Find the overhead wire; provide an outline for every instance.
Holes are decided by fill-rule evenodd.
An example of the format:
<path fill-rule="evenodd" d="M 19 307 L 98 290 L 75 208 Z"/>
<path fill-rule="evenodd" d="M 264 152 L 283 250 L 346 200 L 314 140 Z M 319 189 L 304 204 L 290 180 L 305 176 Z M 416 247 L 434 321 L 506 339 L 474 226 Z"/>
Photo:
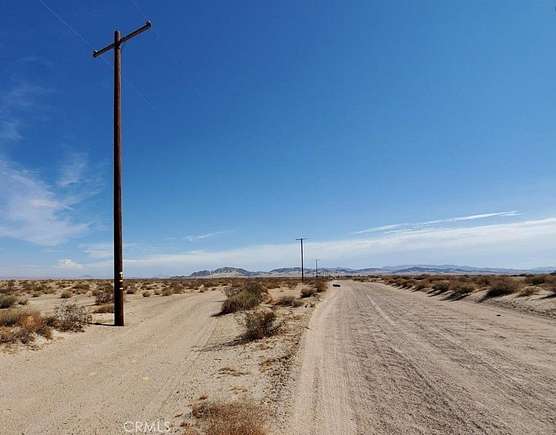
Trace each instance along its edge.
<path fill-rule="evenodd" d="M 72 33 L 77 36 L 80 41 L 92 51 L 95 49 L 92 43 L 63 17 L 49 6 L 44 0 L 38 0 L 41 5 L 54 17 L 62 24 Z M 126 81 L 130 86 L 147 104 L 152 110 L 156 110 L 156 108 L 150 100 L 134 82 L 127 77 Z M 111 63 L 104 57 L 100 57 L 105 65 L 111 66 Z"/>

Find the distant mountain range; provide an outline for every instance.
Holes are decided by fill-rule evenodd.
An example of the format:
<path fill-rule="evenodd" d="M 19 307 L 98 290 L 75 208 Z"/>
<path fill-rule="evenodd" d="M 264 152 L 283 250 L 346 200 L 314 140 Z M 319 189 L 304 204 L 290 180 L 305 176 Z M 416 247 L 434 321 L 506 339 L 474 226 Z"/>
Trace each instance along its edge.
<path fill-rule="evenodd" d="M 349 275 L 354 276 L 376 275 L 383 274 L 459 274 L 507 274 L 536 273 L 550 273 L 556 270 L 556 267 L 543 267 L 531 269 L 521 269 L 476 267 L 453 265 L 402 265 L 396 266 L 373 267 L 358 269 L 338 267 L 332 268 L 318 268 L 319 275 L 345 276 Z M 243 268 L 229 267 L 224 267 L 211 270 L 203 270 L 192 273 L 186 276 L 175 276 L 171 278 L 203 278 L 234 277 L 286 277 L 299 276 L 301 273 L 301 267 L 289 267 L 273 269 L 269 271 L 249 271 Z M 315 270 L 311 268 L 304 268 L 306 276 L 314 275 Z"/>

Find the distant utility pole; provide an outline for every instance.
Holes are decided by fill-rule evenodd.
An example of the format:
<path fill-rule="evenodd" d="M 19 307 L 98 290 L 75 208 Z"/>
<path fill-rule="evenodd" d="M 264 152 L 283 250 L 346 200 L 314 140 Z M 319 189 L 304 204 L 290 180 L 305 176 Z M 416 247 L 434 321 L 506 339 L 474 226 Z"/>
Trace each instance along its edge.
<path fill-rule="evenodd" d="M 114 318 L 115 326 L 124 326 L 123 285 L 123 261 L 122 238 L 122 192 L 121 179 L 122 165 L 121 142 L 121 48 L 122 44 L 150 28 L 152 23 L 148 20 L 143 26 L 133 31 L 122 38 L 119 31 L 114 31 L 114 42 L 101 49 L 93 51 L 93 57 L 95 58 L 110 50 L 114 50 L 114 134 L 114 216 Z"/>
<path fill-rule="evenodd" d="M 317 279 L 318 275 L 318 259 L 315 259 L 315 279 Z"/>
<path fill-rule="evenodd" d="M 301 257 L 301 278 L 302 284 L 304 281 L 304 257 L 303 242 L 304 238 L 302 237 L 297 239 L 295 239 L 300 241 Z"/>

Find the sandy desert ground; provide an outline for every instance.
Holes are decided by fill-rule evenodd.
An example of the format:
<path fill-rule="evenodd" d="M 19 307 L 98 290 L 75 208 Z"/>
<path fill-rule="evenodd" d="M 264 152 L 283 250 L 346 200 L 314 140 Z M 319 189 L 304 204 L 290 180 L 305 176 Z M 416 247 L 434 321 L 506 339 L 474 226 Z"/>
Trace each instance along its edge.
<path fill-rule="evenodd" d="M 243 328 L 236 315 L 217 316 L 225 296 L 219 289 L 211 291 L 145 298 L 140 295 L 127 295 L 125 328 L 109 326 L 112 314 L 95 315 L 95 321 L 106 324 L 89 326 L 85 332 L 57 334 L 52 342 L 42 342 L 31 348 L 20 346 L 0 353 L 0 408 L 3 428 L 0 432 L 10 434 L 120 434 L 133 427 L 132 422 L 160 422 L 156 430 L 165 432 L 167 423 L 171 433 L 182 433 L 195 426 L 191 408 L 201 401 L 247 401 L 260 404 L 263 410 L 272 411 L 287 372 L 288 361 L 295 351 L 314 304 L 314 298 L 308 298 L 298 307 L 277 307 L 281 324 L 280 333 L 262 340 L 245 343 L 237 342 Z M 61 301 L 54 294 L 30 300 L 31 308 L 40 308 L 45 311 Z M 298 296 L 299 289 L 280 288 L 271 291 L 276 298 L 290 294 Z M 75 296 L 83 304 L 92 303 L 91 298 Z"/>
<path fill-rule="evenodd" d="M 136 422 L 146 422 L 159 433 L 200 433 L 202 415 L 195 411 L 204 403 L 250 403 L 266 417 L 266 432 L 279 434 L 460 433 L 554 433 L 556 428 L 556 323 L 553 317 L 471 300 L 452 301 L 379 283 L 342 280 L 339 288 L 330 286 L 326 292 L 307 298 L 297 307 L 275 306 L 281 327 L 276 335 L 249 342 L 238 341 L 243 327 L 237 314 L 216 316 L 225 298 L 221 288 L 145 298 L 138 294 L 126 295 L 126 328 L 108 326 L 112 314 L 95 314 L 96 323 L 81 333 L 57 333 L 52 341 L 39 341 L 34 347 L 22 346 L 0 352 L 0 408 L 3 434 L 100 434 L 145 433 L 132 425 Z M 48 294 L 29 300 L 30 307 L 48 311 L 61 301 L 58 295 Z M 300 287 L 271 289 L 273 300 L 285 295 L 299 296 Z M 71 299 L 90 306 L 92 298 L 81 294 Z M 544 306 L 555 304 L 552 298 Z"/>
<path fill-rule="evenodd" d="M 463 301 L 449 301 L 376 283 L 342 282 L 341 289 L 333 289 L 314 313 L 298 359 L 297 380 L 291 394 L 290 419 L 285 423 L 284 433 L 308 434 L 487 433 L 549 434 L 556 432 L 556 324 L 553 319 L 486 304 Z"/>

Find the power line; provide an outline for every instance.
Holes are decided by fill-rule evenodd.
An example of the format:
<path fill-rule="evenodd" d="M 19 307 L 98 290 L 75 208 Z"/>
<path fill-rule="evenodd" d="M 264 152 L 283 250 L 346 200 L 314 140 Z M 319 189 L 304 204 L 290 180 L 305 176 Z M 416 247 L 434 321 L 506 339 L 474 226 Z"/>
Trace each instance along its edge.
<path fill-rule="evenodd" d="M 38 0 L 44 7 L 52 15 L 61 23 L 68 28 L 68 29 L 91 49 L 93 49 L 93 45 L 79 32 L 72 26 L 67 21 L 51 8 L 42 0 Z"/>
<path fill-rule="evenodd" d="M 45 9 L 54 17 L 61 23 L 72 33 L 80 39 L 90 50 L 94 50 L 94 46 L 83 34 L 78 31 L 65 19 L 61 15 L 55 11 L 43 0 L 38 0 Z M 128 79 L 127 82 L 130 86 L 136 93 L 140 97 L 151 107 L 151 109 L 156 111 L 156 107 L 154 105 L 140 89 L 132 80 Z M 101 58 L 104 64 L 110 67 L 112 65 L 105 58 Z"/>

